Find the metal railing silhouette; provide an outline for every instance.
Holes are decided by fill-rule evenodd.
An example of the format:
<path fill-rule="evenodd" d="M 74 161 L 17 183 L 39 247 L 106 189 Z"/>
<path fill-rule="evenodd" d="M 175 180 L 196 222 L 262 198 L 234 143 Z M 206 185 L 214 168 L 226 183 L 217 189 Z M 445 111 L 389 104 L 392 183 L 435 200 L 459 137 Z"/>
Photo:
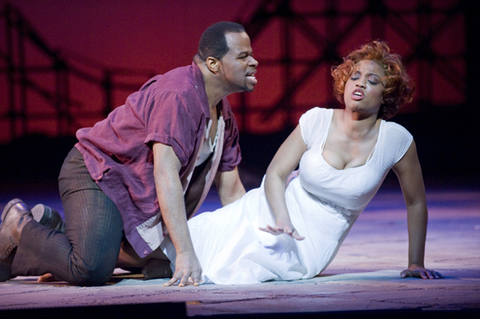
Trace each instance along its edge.
<path fill-rule="evenodd" d="M 330 70 L 351 47 L 372 39 L 383 39 L 399 48 L 406 64 L 413 71 L 417 87 L 415 104 L 417 109 L 422 110 L 447 104 L 460 105 L 466 102 L 466 79 L 465 0 L 453 0 L 445 3 L 431 0 L 414 0 L 403 2 L 383 0 L 341 1 L 330 0 L 320 1 L 306 9 L 302 9 L 302 0 L 260 0 L 255 3 L 246 0 L 245 6 L 257 5 L 253 10 L 240 9 L 235 20 L 244 25 L 249 34 L 263 73 L 274 74 L 267 98 L 249 94 L 240 94 L 236 110 L 241 131 L 249 133 L 269 133 L 296 125 L 300 114 L 313 106 L 338 107 L 338 102 L 332 97 Z M 0 119 L 9 122 L 11 140 L 29 134 L 29 121 L 35 119 L 55 119 L 56 136 L 72 134 L 80 126 L 79 119 L 103 117 L 115 107 L 113 96 L 118 91 L 135 91 L 155 72 L 147 70 L 110 68 L 69 51 L 52 49 L 14 5 L 7 3 L 0 11 L 0 17 L 5 23 L 5 46 L 0 46 L 0 76 L 4 76 L 7 89 L 5 107 L 1 105 Z M 72 80 L 91 84 L 100 94 L 102 102 L 100 107 L 88 108 L 80 101 L 74 98 L 70 88 Z M 50 105 L 51 112 L 31 114 L 30 94 L 34 94 Z M 28 63 L 29 46 L 42 56 L 44 63 Z M 314 103 L 305 99 L 305 92 L 317 92 L 321 86 L 324 93 Z M 456 36 L 457 45 L 453 46 L 445 42 L 444 37 L 453 29 L 460 31 Z M 435 89 L 440 82 L 448 89 L 443 91 Z M 282 122 L 272 129 L 272 122 Z"/>
<path fill-rule="evenodd" d="M 339 107 L 338 102 L 331 96 L 332 88 L 330 70 L 332 66 L 341 62 L 341 57 L 354 48 L 350 43 L 356 46 L 370 40 L 382 39 L 397 45 L 393 49 L 402 55 L 404 62 L 415 75 L 416 91 L 416 98 L 414 102 L 419 110 L 440 106 L 456 104 L 460 105 L 466 102 L 466 47 L 465 14 L 467 1 L 461 0 L 454 1 L 413 0 L 405 2 L 382 0 L 346 1 L 329 0 L 317 1 L 315 6 L 310 3 L 308 9 L 301 9 L 304 2 L 296 0 L 261 0 L 253 15 L 244 14 L 248 9 L 241 10 L 236 21 L 244 25 L 252 40 L 252 45 L 255 49 L 261 41 L 275 41 L 273 36 L 266 37 L 264 32 L 275 24 L 280 34 L 277 38 L 278 44 L 279 53 L 272 50 L 259 59 L 263 71 L 267 67 L 280 69 L 282 81 L 277 87 L 276 99 L 263 107 L 261 101 L 252 102 L 247 93 L 241 97 L 241 114 L 245 118 L 261 109 L 262 114 L 252 126 L 261 126 L 269 122 L 281 112 L 285 114 L 285 125 L 296 126 L 298 115 L 315 105 L 302 103 L 301 92 L 312 83 L 321 82 L 327 89 L 327 97 L 315 104 L 322 107 Z M 445 42 L 444 38 L 452 29 L 459 31 L 455 36 L 457 46 Z M 307 58 L 297 49 L 299 41 L 303 47 L 308 44 L 312 52 Z M 443 82 L 450 92 L 440 92 L 433 90 L 439 81 Z M 359 41 L 353 41 L 351 37 L 359 37 Z M 450 98 L 447 102 L 442 97 Z M 252 4 L 246 1 L 245 6 Z M 244 129 L 249 130 L 248 125 Z"/>
<path fill-rule="evenodd" d="M 2 106 L 0 119 L 8 120 L 10 128 L 10 139 L 12 140 L 29 134 L 29 120 L 56 120 L 56 136 L 72 135 L 79 127 L 78 120 L 82 118 L 104 117 L 115 107 L 113 97 L 115 91 L 127 91 L 132 92 L 138 89 L 146 79 L 156 74 L 154 71 L 148 70 L 121 68 L 112 68 L 88 58 L 67 50 L 55 50 L 47 43 L 14 5 L 7 3 L 0 10 L 0 18 L 4 20 L 5 26 L 5 46 L 0 48 L 0 75 L 5 75 L 7 91 L 6 107 Z M 69 85 L 73 79 L 91 84 L 100 91 L 103 98 L 102 107 L 92 110 L 85 109 L 83 102 L 73 99 Z M 32 112 L 31 98 L 32 94 L 44 101 L 53 111 L 48 110 L 40 113 Z"/>

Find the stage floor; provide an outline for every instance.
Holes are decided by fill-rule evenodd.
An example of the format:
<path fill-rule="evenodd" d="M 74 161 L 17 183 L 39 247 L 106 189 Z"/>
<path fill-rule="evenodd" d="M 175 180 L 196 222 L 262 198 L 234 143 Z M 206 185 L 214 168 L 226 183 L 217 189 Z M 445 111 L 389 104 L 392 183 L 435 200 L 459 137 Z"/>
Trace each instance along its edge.
<path fill-rule="evenodd" d="M 61 282 L 49 283 L 37 283 L 35 277 L 19 277 L 4 283 L 0 283 L 0 314 L 1 318 L 21 316 L 25 317 L 46 314 L 50 316 L 66 315 L 70 318 L 82 317 L 88 309 L 90 318 L 105 311 L 115 318 L 137 316 L 155 311 L 160 315 L 177 318 L 195 316 L 236 317 L 260 315 L 274 317 L 305 317 L 321 314 L 325 317 L 355 317 L 361 314 L 371 317 L 389 317 L 393 315 L 442 318 L 457 315 L 464 317 L 480 318 L 480 189 L 464 188 L 430 189 L 427 193 L 429 208 L 429 222 L 426 251 L 426 266 L 441 273 L 445 278 L 440 280 L 402 279 L 399 274 L 407 264 L 407 235 L 406 214 L 401 193 L 397 190 L 381 190 L 355 224 L 332 264 L 318 277 L 308 280 L 289 282 L 271 282 L 255 285 L 227 286 L 208 285 L 180 287 L 163 287 L 164 280 L 143 281 L 141 277 L 123 274 L 119 269 L 109 285 L 101 287 L 74 287 Z M 0 209 L 13 197 L 21 197 L 30 207 L 40 201 L 57 209 L 62 213 L 62 208 L 54 187 L 31 185 L 28 192 L 21 194 L 13 194 L 17 187 L 3 187 L 0 200 Z M 217 196 L 213 191 L 208 198 L 203 209 L 209 210 L 219 206 Z"/>

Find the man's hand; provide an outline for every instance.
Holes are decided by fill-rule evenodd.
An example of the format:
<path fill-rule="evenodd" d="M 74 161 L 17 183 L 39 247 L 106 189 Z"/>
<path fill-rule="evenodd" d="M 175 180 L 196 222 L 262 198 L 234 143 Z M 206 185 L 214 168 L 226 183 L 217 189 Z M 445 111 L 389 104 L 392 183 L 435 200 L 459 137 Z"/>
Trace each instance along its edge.
<path fill-rule="evenodd" d="M 194 286 L 198 286 L 200 284 L 202 271 L 200 263 L 197 257 L 194 252 L 177 254 L 175 266 L 175 271 L 172 278 L 168 282 L 163 285 L 166 286 L 170 286 L 174 284 L 180 279 L 179 287 L 183 287 L 187 284 L 188 280 L 192 281 Z"/>
<path fill-rule="evenodd" d="M 435 271 L 427 269 L 423 267 L 415 265 L 412 265 L 407 269 L 401 272 L 401 276 L 402 278 L 411 277 L 415 277 L 425 279 L 439 279 L 444 277 L 439 273 Z"/>

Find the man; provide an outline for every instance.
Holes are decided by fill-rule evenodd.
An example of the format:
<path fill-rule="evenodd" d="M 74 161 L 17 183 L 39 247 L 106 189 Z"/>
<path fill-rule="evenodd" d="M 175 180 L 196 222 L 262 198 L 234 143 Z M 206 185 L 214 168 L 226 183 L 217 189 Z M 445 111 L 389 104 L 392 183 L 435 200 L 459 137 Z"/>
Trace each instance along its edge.
<path fill-rule="evenodd" d="M 221 201 L 225 205 L 241 197 L 246 192 L 239 178 L 237 167 L 241 159 L 238 141 L 238 129 L 226 96 L 234 92 L 252 91 L 257 82 L 255 75 L 258 63 L 253 57 L 249 38 L 241 24 L 221 22 L 210 26 L 201 37 L 198 53 L 190 66 L 178 68 L 148 80 L 139 91 L 129 96 L 125 104 L 111 112 L 108 117 L 91 128 L 80 129 L 77 133 L 78 142 L 66 158 L 59 176 L 59 187 L 65 214 L 66 234 L 45 227 L 42 217 L 51 209 L 40 205 L 40 218 L 33 219 L 32 213 L 20 199 L 13 200 L 4 208 L 0 230 L 0 281 L 8 280 L 11 276 L 52 274 L 54 278 L 78 285 L 103 285 L 108 281 L 117 263 L 130 257 L 135 265 L 161 254 L 158 249 L 164 237 L 170 235 L 177 253 L 175 272 L 167 285 L 180 281 L 179 285 L 184 286 L 189 278 L 198 286 L 201 274 L 201 267 L 194 251 L 186 221 L 201 205 L 214 179 Z M 121 251 L 121 241 L 128 242 Z"/>

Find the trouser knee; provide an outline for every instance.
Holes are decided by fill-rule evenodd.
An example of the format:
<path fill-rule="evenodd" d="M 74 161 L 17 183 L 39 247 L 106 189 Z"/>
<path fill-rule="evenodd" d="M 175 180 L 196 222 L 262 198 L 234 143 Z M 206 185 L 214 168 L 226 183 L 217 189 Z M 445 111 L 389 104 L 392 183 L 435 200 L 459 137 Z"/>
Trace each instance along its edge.
<path fill-rule="evenodd" d="M 102 286 L 106 284 L 112 276 L 114 268 L 104 265 L 98 265 L 93 267 L 92 266 L 86 267 L 77 267 L 76 273 L 70 283 L 75 285 L 82 286 Z"/>

